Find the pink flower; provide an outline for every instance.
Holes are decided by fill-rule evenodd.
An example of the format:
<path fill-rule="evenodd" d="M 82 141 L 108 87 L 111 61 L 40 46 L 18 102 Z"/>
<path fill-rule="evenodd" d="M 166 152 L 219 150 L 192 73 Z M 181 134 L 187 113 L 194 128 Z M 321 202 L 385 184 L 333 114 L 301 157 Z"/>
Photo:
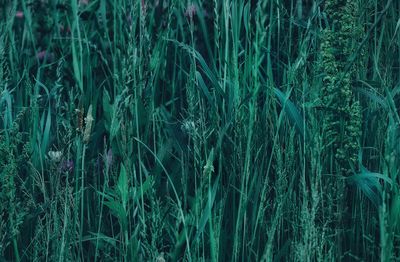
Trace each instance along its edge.
<path fill-rule="evenodd" d="M 16 17 L 17 18 L 22 19 L 24 17 L 24 13 L 21 11 L 17 11 L 15 15 Z"/>
<path fill-rule="evenodd" d="M 46 60 L 51 62 L 52 61 L 54 60 L 54 55 L 52 53 L 48 53 L 46 50 L 42 50 L 44 51 L 41 51 L 36 54 L 36 58 L 40 61 L 42 61 L 46 59 Z"/>

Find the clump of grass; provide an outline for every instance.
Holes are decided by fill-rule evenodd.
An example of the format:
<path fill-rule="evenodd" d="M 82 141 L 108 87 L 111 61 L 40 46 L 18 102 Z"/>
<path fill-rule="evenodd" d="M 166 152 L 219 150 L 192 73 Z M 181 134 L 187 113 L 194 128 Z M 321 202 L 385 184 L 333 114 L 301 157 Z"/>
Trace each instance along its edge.
<path fill-rule="evenodd" d="M 291 0 L 279 1 L 176 1 L 108 1 L 104 0 L 64 1 L 49 0 L 36 2 L 16 1 L 0 6 L 0 22 L 0 199 L 4 205 L 0 206 L 0 260 L 20 261 L 37 260 L 66 261 L 175 261 L 384 260 L 394 259 L 399 254 L 399 168 L 398 61 L 398 14 L 400 6 L 397 1 L 346 0 L 306 1 Z"/>

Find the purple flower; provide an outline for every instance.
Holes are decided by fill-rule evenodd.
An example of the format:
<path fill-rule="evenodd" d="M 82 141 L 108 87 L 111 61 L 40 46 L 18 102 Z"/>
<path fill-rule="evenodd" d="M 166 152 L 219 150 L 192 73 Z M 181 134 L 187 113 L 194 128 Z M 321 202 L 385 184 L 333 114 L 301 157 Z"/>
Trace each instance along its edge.
<path fill-rule="evenodd" d="M 60 168 L 61 172 L 73 172 L 74 168 L 74 162 L 71 160 L 65 160 L 60 163 Z"/>
<path fill-rule="evenodd" d="M 196 16 L 196 14 L 198 10 L 197 6 L 195 4 L 191 3 L 192 4 L 189 4 L 184 14 L 185 16 L 190 18 L 192 19 L 195 14 Z"/>
<path fill-rule="evenodd" d="M 54 56 L 53 53 L 50 53 L 45 50 L 43 51 L 41 51 L 36 54 L 36 58 L 40 61 L 42 61 L 46 59 L 46 60 L 50 62 L 54 60 Z"/>

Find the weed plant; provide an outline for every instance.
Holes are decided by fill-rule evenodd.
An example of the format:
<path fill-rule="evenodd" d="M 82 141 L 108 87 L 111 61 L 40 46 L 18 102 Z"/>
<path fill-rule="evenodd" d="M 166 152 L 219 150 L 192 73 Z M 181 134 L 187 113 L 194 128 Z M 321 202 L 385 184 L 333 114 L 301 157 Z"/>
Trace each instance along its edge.
<path fill-rule="evenodd" d="M 394 0 L 211 0 L 0 0 L 0 261 L 355 261 L 398 261 L 400 253 L 400 1 Z"/>

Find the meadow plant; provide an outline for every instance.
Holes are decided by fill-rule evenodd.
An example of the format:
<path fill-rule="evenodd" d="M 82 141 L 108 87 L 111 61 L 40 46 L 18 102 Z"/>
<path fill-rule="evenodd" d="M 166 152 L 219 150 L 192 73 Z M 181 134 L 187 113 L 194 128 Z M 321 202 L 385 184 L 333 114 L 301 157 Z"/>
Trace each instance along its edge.
<path fill-rule="evenodd" d="M 0 261 L 342 261 L 395 261 L 400 255 L 400 201 L 399 180 L 400 146 L 399 87 L 400 35 L 399 24 L 400 2 L 391 0 L 284 0 L 280 1 L 206 0 L 112 0 L 22 1 L 0 1 L 0 202 Z"/>

